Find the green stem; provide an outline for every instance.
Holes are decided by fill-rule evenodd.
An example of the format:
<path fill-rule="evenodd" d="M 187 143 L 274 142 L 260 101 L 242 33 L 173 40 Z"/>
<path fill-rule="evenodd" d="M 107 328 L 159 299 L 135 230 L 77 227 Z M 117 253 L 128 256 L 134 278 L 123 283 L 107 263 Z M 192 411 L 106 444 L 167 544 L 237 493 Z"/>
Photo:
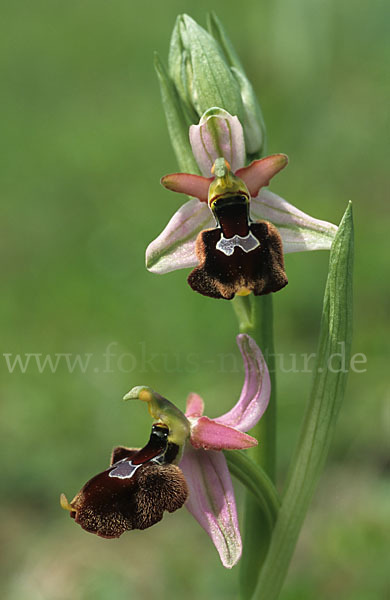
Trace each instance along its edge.
<path fill-rule="evenodd" d="M 231 473 L 245 485 L 255 498 L 262 512 L 266 515 L 268 523 L 269 529 L 272 530 L 277 517 L 281 502 L 279 495 L 273 483 L 262 468 L 254 463 L 243 451 L 228 451 L 224 453 Z"/>
<path fill-rule="evenodd" d="M 240 333 L 246 333 L 251 334 L 253 330 L 253 320 L 251 299 L 250 296 L 236 296 L 232 302 L 232 305 L 238 320 Z"/>
<path fill-rule="evenodd" d="M 275 481 L 276 465 L 276 384 L 274 339 L 273 328 L 273 299 L 271 295 L 257 297 L 252 296 L 253 333 L 252 336 L 262 351 L 267 364 L 270 375 L 271 383 L 271 395 L 268 407 L 264 415 L 257 425 L 252 431 L 252 435 L 259 440 L 259 445 L 251 450 L 251 455 L 258 464 L 262 466 L 272 480 Z"/>
<path fill-rule="evenodd" d="M 255 462 L 263 467 L 271 479 L 275 480 L 276 460 L 276 388 L 275 365 L 275 356 L 273 334 L 273 303 L 271 295 L 261 296 L 252 296 L 236 297 L 233 302 L 233 307 L 239 322 L 240 333 L 247 333 L 254 339 L 264 355 L 270 373 L 271 383 L 271 397 L 267 410 L 261 420 L 252 430 L 251 434 L 259 440 L 259 445 L 249 451 L 251 456 Z"/>
<path fill-rule="evenodd" d="M 248 451 L 251 457 L 256 464 L 263 468 L 272 481 L 275 477 L 276 465 L 276 394 L 275 365 L 273 333 L 273 307 L 271 295 L 256 297 L 252 295 L 248 297 L 236 297 L 233 303 L 234 309 L 239 321 L 240 332 L 250 334 L 263 352 L 270 373 L 271 383 L 271 396 L 267 411 L 250 433 L 260 441 L 258 446 Z M 240 566 L 240 580 L 242 597 L 246 600 L 251 598 L 255 589 L 259 572 L 264 561 L 269 546 L 272 530 L 269 526 L 269 522 L 266 511 L 260 509 L 257 503 L 251 495 L 247 495 L 245 505 L 244 532 L 244 548 Z"/>
<path fill-rule="evenodd" d="M 313 384 L 296 452 L 292 462 L 281 506 L 266 559 L 262 568 L 254 597 L 255 600 L 277 600 L 307 511 L 326 459 L 343 397 L 349 365 L 352 330 L 352 290 L 353 234 L 352 211 L 350 205 L 346 211 L 331 249 L 329 271 L 325 293 L 319 345 Z"/>

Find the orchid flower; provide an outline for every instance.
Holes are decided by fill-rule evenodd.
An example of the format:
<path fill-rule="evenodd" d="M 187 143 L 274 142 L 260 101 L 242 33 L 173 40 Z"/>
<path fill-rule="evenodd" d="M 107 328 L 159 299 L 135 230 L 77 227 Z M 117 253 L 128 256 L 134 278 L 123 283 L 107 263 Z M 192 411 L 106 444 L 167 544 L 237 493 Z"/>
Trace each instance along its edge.
<path fill-rule="evenodd" d="M 252 291 L 257 295 L 272 292 L 272 280 L 276 278 L 275 288 L 280 289 L 286 282 L 281 245 L 284 253 L 330 248 L 337 229 L 335 225 L 309 216 L 264 187 L 268 185 L 271 178 L 287 164 L 288 158 L 282 154 L 277 154 L 260 159 L 245 167 L 245 146 L 243 130 L 238 118 L 219 108 L 211 108 L 203 114 L 198 125 L 191 125 L 189 133 L 192 150 L 202 175 L 176 173 L 162 177 L 162 184 L 169 189 L 192 196 L 173 216 L 163 231 L 148 247 L 146 253 L 146 267 L 154 273 L 164 273 L 187 267 L 196 267 L 189 279 L 190 284 L 202 293 L 215 297 L 233 298 L 236 293 L 243 295 Z M 230 199 L 229 203 L 245 205 L 235 210 L 225 229 L 214 202 L 221 197 L 221 184 Z M 238 229 L 233 231 L 231 222 L 238 223 Z M 270 265 L 263 267 L 258 263 L 262 261 Z M 260 249 L 265 250 L 265 255 L 260 255 Z M 263 230 L 259 232 L 259 219 Z M 215 228 L 215 220 L 220 227 Z"/>
<path fill-rule="evenodd" d="M 174 512 L 186 502 L 187 508 L 209 535 L 218 550 L 223 565 L 228 568 L 234 566 L 241 556 L 242 546 L 233 487 L 226 460 L 221 450 L 244 449 L 257 445 L 257 440 L 245 432 L 256 424 L 267 408 L 270 395 L 270 380 L 268 370 L 262 354 L 254 341 L 247 334 L 241 334 L 236 339 L 244 361 L 245 371 L 245 381 L 239 400 L 229 412 L 218 418 L 212 419 L 203 415 L 203 400 L 196 394 L 189 394 L 185 416 L 174 404 L 146 386 L 135 387 L 125 396 L 125 400 L 137 398 L 147 403 L 151 415 L 155 421 L 148 444 L 140 450 L 119 446 L 113 450 L 110 467 L 87 482 L 70 504 L 65 496 L 61 495 L 61 506 L 70 512 L 70 516 L 85 530 L 107 538 L 118 537 L 127 530 L 148 528 L 162 519 L 164 511 Z"/>

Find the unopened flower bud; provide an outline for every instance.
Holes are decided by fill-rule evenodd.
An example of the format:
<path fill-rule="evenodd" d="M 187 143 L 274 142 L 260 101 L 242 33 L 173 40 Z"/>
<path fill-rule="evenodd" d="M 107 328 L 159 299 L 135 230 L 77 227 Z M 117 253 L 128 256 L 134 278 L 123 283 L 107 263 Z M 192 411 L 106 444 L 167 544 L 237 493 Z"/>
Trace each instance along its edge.
<path fill-rule="evenodd" d="M 187 15 L 181 15 L 177 19 L 171 40 L 169 56 L 169 72 L 188 115 L 194 123 L 198 122 L 200 116 L 208 109 L 213 106 L 221 107 L 241 120 L 244 118 L 244 110 L 242 102 L 240 86 L 215 39 Z"/>
<path fill-rule="evenodd" d="M 246 153 L 249 160 L 260 157 L 264 153 L 265 147 L 266 129 L 260 106 L 255 94 L 252 86 L 246 75 L 241 62 L 234 48 L 221 23 L 214 13 L 211 13 L 208 18 L 208 27 L 211 34 L 219 45 L 221 51 L 234 76 L 239 87 L 244 113 L 243 118 L 240 120 L 243 126 L 245 139 Z"/>

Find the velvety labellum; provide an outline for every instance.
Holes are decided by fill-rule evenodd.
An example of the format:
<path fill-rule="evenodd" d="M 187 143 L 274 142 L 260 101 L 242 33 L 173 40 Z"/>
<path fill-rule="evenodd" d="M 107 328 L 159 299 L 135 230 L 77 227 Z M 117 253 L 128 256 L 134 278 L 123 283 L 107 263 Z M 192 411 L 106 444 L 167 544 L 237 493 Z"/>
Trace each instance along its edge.
<path fill-rule="evenodd" d="M 118 537 L 127 530 L 148 528 L 162 519 L 164 511 L 173 512 L 183 505 L 188 495 L 187 483 L 180 468 L 170 463 L 176 457 L 178 450 L 176 446 L 168 441 L 169 431 L 166 426 L 158 424 L 153 426 L 148 444 L 140 450 L 118 447 L 114 449 L 110 467 L 87 482 L 69 505 L 70 515 L 87 531 L 108 538 Z"/>
<path fill-rule="evenodd" d="M 196 243 L 196 251 L 200 264 L 189 274 L 188 281 L 193 290 L 209 297 L 231 299 L 237 294 L 253 292 L 256 296 L 278 291 L 287 284 L 287 278 L 285 273 L 282 243 L 279 233 L 273 225 L 265 221 L 252 222 L 249 216 L 249 205 L 247 196 L 243 194 L 226 194 L 212 201 L 211 207 L 219 227 L 203 231 L 199 234 Z"/>

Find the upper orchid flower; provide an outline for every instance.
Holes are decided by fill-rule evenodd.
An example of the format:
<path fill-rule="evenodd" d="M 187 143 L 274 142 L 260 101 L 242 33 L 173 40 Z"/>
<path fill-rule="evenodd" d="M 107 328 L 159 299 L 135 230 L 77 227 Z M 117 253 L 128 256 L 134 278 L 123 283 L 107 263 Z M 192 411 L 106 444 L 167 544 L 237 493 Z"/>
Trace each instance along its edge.
<path fill-rule="evenodd" d="M 282 154 L 276 154 L 256 161 L 244 168 L 245 148 L 243 129 L 238 119 L 218 107 L 207 111 L 202 117 L 199 124 L 190 126 L 190 140 L 193 153 L 203 176 L 184 173 L 168 175 L 162 178 L 162 184 L 170 190 L 187 194 L 194 197 L 177 211 L 161 234 L 149 246 L 146 253 L 147 268 L 153 272 L 164 273 L 181 268 L 198 266 L 189 276 L 189 284 L 199 292 L 214 297 L 232 299 L 236 293 L 245 294 L 252 291 L 258 295 L 279 289 L 288 282 L 284 272 L 282 244 L 284 253 L 318 249 L 329 249 L 337 229 L 333 224 L 310 217 L 264 187 L 268 185 L 271 178 L 287 165 L 287 157 Z"/>
<path fill-rule="evenodd" d="M 245 365 L 245 380 L 239 401 L 229 412 L 219 418 L 213 419 L 203 416 L 203 402 L 198 395 L 192 394 L 188 397 L 186 415 L 166 399 L 144 386 L 133 388 L 124 399 L 138 398 L 147 402 L 150 414 L 155 419 L 149 443 L 141 450 L 120 447 L 114 448 L 110 467 L 87 482 L 71 502 L 62 494 L 61 504 L 85 530 L 109 538 L 118 537 L 127 530 L 148 528 L 161 519 L 165 510 L 172 512 L 181 507 L 188 497 L 186 506 L 210 536 L 218 551 L 224 566 L 231 568 L 240 558 L 242 547 L 233 488 L 225 458 L 220 450 L 244 449 L 257 444 L 257 440 L 243 432 L 253 427 L 263 414 L 268 404 L 270 393 L 270 379 L 263 356 L 254 341 L 248 335 L 240 334 L 237 340 Z"/>

